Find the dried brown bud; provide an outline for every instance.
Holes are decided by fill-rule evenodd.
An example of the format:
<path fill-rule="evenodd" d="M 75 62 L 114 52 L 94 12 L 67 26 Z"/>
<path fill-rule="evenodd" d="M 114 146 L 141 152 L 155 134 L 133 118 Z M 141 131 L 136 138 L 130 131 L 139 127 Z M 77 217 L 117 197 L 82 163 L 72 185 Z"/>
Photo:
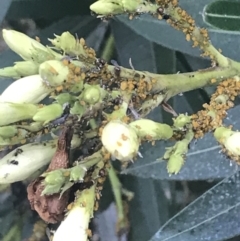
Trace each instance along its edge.
<path fill-rule="evenodd" d="M 44 177 L 40 177 L 30 183 L 27 189 L 28 197 L 30 204 L 32 209 L 37 211 L 40 217 L 45 221 L 49 223 L 55 223 L 63 220 L 64 216 L 64 211 L 68 203 L 69 191 L 64 192 L 62 196 L 58 193 L 51 195 L 42 195 L 42 192 L 45 187 L 43 183 Z M 52 171 L 61 168 L 67 168 L 69 164 L 69 153 L 71 141 L 73 133 L 72 129 L 69 127 L 65 127 L 62 132 L 61 136 L 59 137 L 57 150 L 46 172 Z"/>

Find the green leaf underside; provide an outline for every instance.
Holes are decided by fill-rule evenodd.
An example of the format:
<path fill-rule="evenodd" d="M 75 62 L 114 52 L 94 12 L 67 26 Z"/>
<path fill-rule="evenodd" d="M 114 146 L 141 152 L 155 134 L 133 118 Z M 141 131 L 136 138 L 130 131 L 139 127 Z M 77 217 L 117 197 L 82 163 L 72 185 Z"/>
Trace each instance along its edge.
<path fill-rule="evenodd" d="M 236 171 L 236 173 L 220 182 L 189 205 L 165 223 L 155 235 L 149 241 L 184 241 L 189 240 L 193 241 L 204 240 L 218 241 L 227 239 L 235 236 L 240 233 L 239 226 L 240 198 L 240 173 Z"/>
<path fill-rule="evenodd" d="M 208 24 L 212 26 L 223 30 L 236 31 L 240 31 L 240 2 L 230 1 L 218 1 L 211 3 L 204 8 L 203 17 L 204 21 Z"/>

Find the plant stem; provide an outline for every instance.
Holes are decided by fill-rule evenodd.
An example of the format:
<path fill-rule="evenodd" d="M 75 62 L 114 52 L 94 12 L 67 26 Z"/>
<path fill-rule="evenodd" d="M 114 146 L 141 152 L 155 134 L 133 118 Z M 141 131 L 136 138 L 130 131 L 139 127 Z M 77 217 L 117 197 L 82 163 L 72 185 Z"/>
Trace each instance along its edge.
<path fill-rule="evenodd" d="M 108 60 L 109 62 L 113 54 L 115 42 L 114 44 L 114 38 L 112 33 L 107 40 L 106 44 L 105 45 L 102 53 L 101 58 L 108 62 Z"/>
<path fill-rule="evenodd" d="M 117 210 L 118 220 L 118 224 L 119 232 L 122 228 L 123 230 L 125 229 L 129 226 L 128 225 L 125 215 L 122 199 L 122 185 L 119 180 L 115 171 L 112 165 L 111 165 L 108 172 L 110 181 L 116 204 Z"/>

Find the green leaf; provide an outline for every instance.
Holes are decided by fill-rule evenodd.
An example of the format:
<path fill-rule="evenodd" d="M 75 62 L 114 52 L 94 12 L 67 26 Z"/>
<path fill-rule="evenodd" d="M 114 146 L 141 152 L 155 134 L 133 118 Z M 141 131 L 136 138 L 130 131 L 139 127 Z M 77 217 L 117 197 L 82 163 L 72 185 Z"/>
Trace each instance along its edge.
<path fill-rule="evenodd" d="M 34 20 L 38 19 L 57 20 L 63 18 L 67 16 L 80 15 L 90 15 L 89 6 L 95 1 L 93 0 L 60 0 L 62 1 L 54 0 L 49 1 L 47 0 L 14 0 L 11 5 L 8 11 L 6 18 L 12 20 L 16 20 L 20 18 L 30 18 Z"/>
<path fill-rule="evenodd" d="M 239 171 L 220 182 L 186 207 L 165 223 L 159 230 L 149 241 L 184 241 L 188 240 L 195 241 L 201 240 L 222 241 L 240 234 L 239 223 L 240 201 L 240 174 Z"/>
<path fill-rule="evenodd" d="M 8 10 L 10 5 L 11 5 L 11 0 L 1 0 L 0 16 L 0 23 L 2 23 L 2 21 L 3 21 Z"/>
<path fill-rule="evenodd" d="M 159 20 L 149 15 L 144 14 L 130 21 L 127 16 L 119 16 L 116 18 L 125 25 L 129 27 L 137 33 L 150 41 L 157 43 L 161 45 L 170 49 L 188 54 L 194 56 L 200 56 L 200 51 L 196 48 L 192 48 L 192 43 L 185 41 L 185 35 L 181 32 L 174 29 L 170 26 L 163 20 Z M 179 2 L 180 6 L 188 12 L 195 20 L 198 26 L 208 28 L 211 41 L 216 48 L 220 48 L 225 56 L 232 58 L 236 60 L 240 60 L 239 51 L 240 53 L 239 36 L 240 32 L 234 31 L 224 31 L 220 29 L 213 28 L 204 22 L 202 14 L 204 10 L 205 6 L 215 2 L 217 0 L 205 0 L 197 1 L 181 0 Z"/>
<path fill-rule="evenodd" d="M 204 8 L 203 16 L 204 22 L 205 22 L 213 27 L 215 27 L 223 30 L 236 31 L 240 31 L 240 2 L 232 1 L 225 1 L 222 0 L 211 3 Z"/>

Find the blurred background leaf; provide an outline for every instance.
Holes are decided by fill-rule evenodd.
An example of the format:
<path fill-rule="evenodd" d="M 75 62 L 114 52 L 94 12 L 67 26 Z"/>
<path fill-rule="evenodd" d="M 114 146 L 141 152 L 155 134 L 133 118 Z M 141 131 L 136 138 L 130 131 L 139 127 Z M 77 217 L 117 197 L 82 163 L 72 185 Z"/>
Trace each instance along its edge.
<path fill-rule="evenodd" d="M 213 138 L 211 132 L 201 140 L 191 143 L 189 153 L 185 165 L 178 175 L 168 176 L 165 162 L 156 162 L 156 159 L 163 155 L 165 147 L 175 144 L 171 142 L 157 142 L 155 146 L 146 143 L 140 151 L 144 156 L 123 172 L 131 175 L 120 175 L 121 180 L 124 186 L 135 193 L 135 197 L 130 203 L 130 231 L 127 241 L 147 241 L 157 232 L 151 240 L 173 240 L 180 229 L 179 240 L 195 240 L 195 236 L 206 240 L 222 240 L 239 234 L 239 222 L 236 217 L 239 213 L 237 196 L 239 187 L 238 178 L 228 179 L 221 183 L 185 209 L 163 226 L 166 221 L 189 203 L 193 201 L 207 190 L 213 187 L 218 180 L 235 174 L 238 166 L 226 158 Z M 117 61 L 119 65 L 130 68 L 129 60 L 130 58 L 135 69 L 164 74 L 182 72 L 188 72 L 209 67 L 211 61 L 199 57 L 200 52 L 189 44 L 182 33 L 173 29 L 163 21 L 159 21 L 149 16 L 143 15 L 132 21 L 125 16 L 120 16 L 111 20 L 107 23 L 90 16 L 89 5 L 95 0 L 14 0 L 7 11 L 7 6 L 2 8 L 4 1 L 10 5 L 10 1 L 1 0 L 1 9 L 7 13 L 5 20 L 6 26 L 26 33 L 32 36 L 39 36 L 44 44 L 48 43 L 46 39 L 52 37 L 53 33 L 59 34 L 66 30 L 85 38 L 88 45 L 97 51 L 98 56 L 101 56 L 106 48 L 106 44 L 113 36 L 113 43 L 109 52 L 108 57 Z M 212 7 L 207 9 L 205 6 L 213 6 L 216 1 L 210 0 L 192 1 L 186 0 L 180 0 L 180 5 L 190 13 L 201 27 L 208 27 L 210 34 L 210 38 L 215 46 L 222 49 L 224 54 L 240 61 L 239 32 L 225 31 L 211 27 L 203 20 L 204 9 L 208 12 L 213 12 Z M 100 240 L 113 240 L 117 237 L 108 228 L 114 228 L 114 217 L 112 207 L 113 198 L 110 185 L 106 181 L 100 207 L 99 214 L 95 219 Z M 202 104 L 209 101 L 209 97 L 215 88 L 205 88 L 200 90 L 195 90 L 172 98 L 169 102 L 178 113 L 194 113 L 202 108 Z M 2 234 L 5 234 L 14 221 L 15 210 L 20 207 L 22 200 L 27 197 L 24 192 L 20 195 L 12 185 L 10 194 L 15 198 L 4 199 L 5 192 L 0 194 L 2 209 L 1 209 L 0 222 Z M 18 61 L 19 57 L 7 49 L 0 56 L 0 67 L 10 66 L 13 62 Z M 240 129 L 239 114 L 239 105 L 229 111 L 225 124 L 233 124 L 235 129 Z M 171 124 L 172 116 L 164 111 L 160 107 L 148 116 L 155 120 Z M 35 216 L 32 211 L 24 227 L 24 238 L 28 237 Z M 0 79 L 0 91 L 6 88 L 12 81 L 8 79 Z M 229 232 L 222 232 L 216 228 L 225 225 L 224 219 Z M 24 191 L 26 187 L 17 185 L 18 189 Z M 29 32 L 29 20 L 34 24 Z M 28 26 L 24 25 L 23 19 L 27 19 Z M 234 229 L 230 235 L 231 226 Z M 18 201 L 20 205 L 13 205 Z M 218 218 L 212 219 L 216 214 Z M 7 213 L 1 210 L 9 210 Z M 200 216 L 199 220 L 194 217 Z M 233 208 L 228 211 L 229 206 Z M 209 236 L 204 236 L 208 232 Z"/>
<path fill-rule="evenodd" d="M 209 240 L 213 241 L 224 240 L 240 234 L 239 218 L 240 206 L 240 175 L 238 171 L 236 174 L 219 182 L 218 184 L 201 196 L 184 209 L 179 212 L 164 225 L 161 228 L 150 240 L 153 241 L 181 241 L 192 240 L 190 241 Z"/>
<path fill-rule="evenodd" d="M 205 6 L 203 13 L 203 18 L 204 22 L 210 25 L 210 26 L 224 30 L 235 31 L 239 31 L 240 29 L 240 2 L 238 1 L 233 1 L 219 0 L 221 1 L 217 1 L 210 3 L 211 4 Z"/>
<path fill-rule="evenodd" d="M 11 0 L 3 0 L 1 1 L 0 14 L 0 25 L 4 19 L 6 14 L 8 10 L 10 5 L 11 5 Z"/>

